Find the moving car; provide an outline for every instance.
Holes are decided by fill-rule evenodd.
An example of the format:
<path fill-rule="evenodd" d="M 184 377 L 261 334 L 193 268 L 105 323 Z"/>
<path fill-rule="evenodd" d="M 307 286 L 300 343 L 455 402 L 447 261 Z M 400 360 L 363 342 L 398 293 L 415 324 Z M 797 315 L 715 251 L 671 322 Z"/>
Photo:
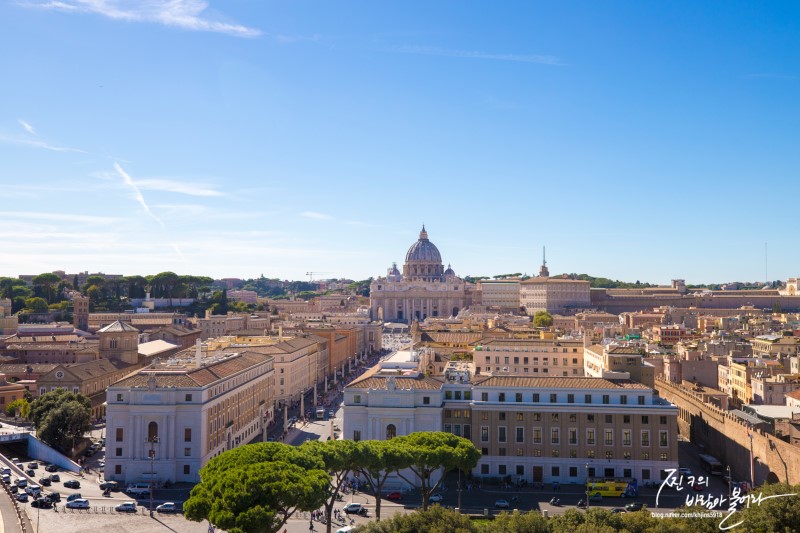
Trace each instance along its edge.
<path fill-rule="evenodd" d="M 28 484 L 30 485 L 26 488 L 25 492 L 32 496 L 37 497 L 41 494 L 41 488 L 39 485 L 33 484 Z"/>
<path fill-rule="evenodd" d="M 50 486 L 51 484 L 51 480 L 48 476 L 44 476 L 38 479 L 38 481 L 40 485 L 45 486 Z"/>
<path fill-rule="evenodd" d="M 11 483 L 10 476 L 8 475 L 3 475 L 2 477 L 2 481 L 3 483 L 8 485 Z"/>
<path fill-rule="evenodd" d="M 502 509 L 508 509 L 510 506 L 508 501 L 504 499 L 498 499 L 500 500 L 496 500 L 494 504 L 495 508 Z"/>
<path fill-rule="evenodd" d="M 35 472 L 33 469 L 29 468 L 25 471 L 25 472 L 28 476 L 33 477 L 35 476 Z"/>
<path fill-rule="evenodd" d="M 28 501 L 28 494 L 23 492 L 21 493 L 19 493 L 16 497 L 17 501 L 22 502 L 24 502 L 23 503 Z"/>
<path fill-rule="evenodd" d="M 120 512 L 134 513 L 137 512 L 136 502 L 124 502 L 114 507 L 115 511 Z"/>
<path fill-rule="evenodd" d="M 644 504 L 643 504 L 639 502 L 632 502 L 634 503 L 630 503 L 625 506 L 626 511 L 633 512 L 638 511 L 644 508 Z"/>
<path fill-rule="evenodd" d="M 38 467 L 38 463 L 34 462 L 32 462 L 28 464 L 28 468 L 31 469 L 37 469 Z"/>
<path fill-rule="evenodd" d="M 0 469 L 0 474 L 3 475 L 11 475 L 11 469 L 8 467 L 3 467 L 1 468 Z"/>
<path fill-rule="evenodd" d="M 390 500 L 398 500 L 402 499 L 402 494 L 399 492 L 395 491 L 388 494 L 387 495 L 385 499 Z"/>
<path fill-rule="evenodd" d="M 429 502 L 432 503 L 437 503 L 442 502 L 443 498 L 441 494 L 434 494 L 429 497 Z"/>
<path fill-rule="evenodd" d="M 345 513 L 350 514 L 356 514 L 360 513 L 363 508 L 363 505 L 359 503 L 351 503 L 346 505 L 343 509 Z"/>
<path fill-rule="evenodd" d="M 50 481 L 53 482 L 60 482 L 60 476 L 57 474 L 51 474 L 50 477 Z"/>
<path fill-rule="evenodd" d="M 80 482 L 76 480 L 69 480 L 64 482 L 64 487 L 69 488 L 76 489 L 80 488 Z"/>
<path fill-rule="evenodd" d="M 166 502 L 156 507 L 156 511 L 160 513 L 177 513 L 178 509 L 177 505 L 173 502 Z"/>
<path fill-rule="evenodd" d="M 16 485 L 20 488 L 24 488 L 27 487 L 28 482 L 26 478 L 22 477 L 18 477 L 16 481 Z"/>
<path fill-rule="evenodd" d="M 53 464 L 50 464 L 46 466 L 45 469 L 47 472 L 56 472 L 58 471 L 58 467 L 57 466 Z"/>
<path fill-rule="evenodd" d="M 47 498 L 38 498 L 31 503 L 31 507 L 43 509 L 49 509 L 53 507 L 53 504 L 51 500 Z"/>
<path fill-rule="evenodd" d="M 118 482 L 114 481 L 105 481 L 99 485 L 99 488 L 103 490 L 117 491 L 121 490 L 121 488 Z"/>
<path fill-rule="evenodd" d="M 90 505 L 88 499 L 76 499 L 68 502 L 67 501 L 66 508 L 73 509 L 89 509 Z"/>
<path fill-rule="evenodd" d="M 44 497 L 46 498 L 52 502 L 59 502 L 61 501 L 61 497 L 60 493 L 56 492 L 53 492 L 48 494 Z"/>

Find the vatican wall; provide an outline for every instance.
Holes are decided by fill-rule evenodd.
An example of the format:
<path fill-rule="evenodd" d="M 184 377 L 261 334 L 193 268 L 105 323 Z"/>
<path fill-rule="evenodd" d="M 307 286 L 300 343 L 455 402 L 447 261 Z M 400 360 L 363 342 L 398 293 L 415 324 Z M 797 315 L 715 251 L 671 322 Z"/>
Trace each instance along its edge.
<path fill-rule="evenodd" d="M 735 480 L 750 480 L 750 442 L 747 425 L 729 413 L 703 402 L 699 396 L 683 387 L 657 378 L 654 387 L 664 399 L 679 407 L 678 426 L 680 434 L 691 439 L 694 444 L 703 445 L 707 453 L 712 455 L 725 465 L 730 465 Z M 788 482 L 792 484 L 800 484 L 800 447 L 796 447 L 762 431 L 754 430 L 752 439 L 754 463 L 755 484 L 760 485 L 766 482 Z"/>

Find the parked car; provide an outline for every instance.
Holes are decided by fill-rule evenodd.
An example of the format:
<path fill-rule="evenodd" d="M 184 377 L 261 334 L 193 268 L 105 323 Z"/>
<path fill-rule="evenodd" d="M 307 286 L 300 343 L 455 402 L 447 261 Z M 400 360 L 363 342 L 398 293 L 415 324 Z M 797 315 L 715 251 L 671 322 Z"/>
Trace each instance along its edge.
<path fill-rule="evenodd" d="M 10 476 L 8 475 L 3 475 L 2 478 L 3 483 L 7 485 L 8 485 L 11 483 Z"/>
<path fill-rule="evenodd" d="M 632 512 L 638 511 L 644 508 L 644 504 L 643 504 L 639 502 L 634 502 L 626 505 L 625 508 L 627 511 Z"/>
<path fill-rule="evenodd" d="M 14 464 L 18 469 L 23 470 L 24 470 L 24 464 L 20 462 L 15 462 Z"/>
<path fill-rule="evenodd" d="M 166 502 L 156 507 L 156 511 L 160 513 L 178 513 L 178 506 L 173 502 Z"/>
<path fill-rule="evenodd" d="M 57 474 L 51 474 L 50 477 L 50 481 L 53 482 L 60 482 L 60 476 Z"/>
<path fill-rule="evenodd" d="M 24 492 L 20 492 L 16 497 L 17 501 L 22 502 L 24 502 L 23 503 L 28 501 L 28 494 Z"/>
<path fill-rule="evenodd" d="M 356 514 L 360 513 L 364 506 L 360 503 L 348 503 L 343 509 L 345 513 L 350 514 Z"/>
<path fill-rule="evenodd" d="M 16 494 L 18 491 L 19 490 L 17 485 L 11 485 L 9 486 L 9 490 L 12 494 Z"/>
<path fill-rule="evenodd" d="M 402 499 L 402 494 L 399 492 L 395 491 L 388 494 L 386 497 L 387 500 L 398 500 Z"/>
<path fill-rule="evenodd" d="M 68 480 L 64 482 L 64 487 L 69 488 L 76 489 L 80 488 L 80 482 L 76 480 Z"/>
<path fill-rule="evenodd" d="M 136 502 L 124 502 L 114 507 L 115 511 L 120 512 L 134 513 L 137 512 Z"/>
<path fill-rule="evenodd" d="M 46 466 L 45 469 L 47 472 L 56 472 L 58 471 L 58 467 L 57 466 L 53 464 L 50 464 Z"/>
<path fill-rule="evenodd" d="M 56 492 L 53 492 L 48 494 L 44 496 L 52 502 L 59 502 L 61 501 L 61 497 L 60 493 Z"/>
<path fill-rule="evenodd" d="M 35 472 L 34 470 L 29 468 L 25 471 L 26 475 L 31 476 L 29 477 L 33 477 L 35 476 Z"/>
<path fill-rule="evenodd" d="M 434 494 L 429 497 L 429 502 L 432 503 L 440 503 L 443 499 L 443 498 L 441 494 Z"/>
<path fill-rule="evenodd" d="M 117 491 L 121 490 L 121 488 L 118 482 L 116 481 L 105 481 L 99 485 L 99 488 L 103 490 Z"/>
<path fill-rule="evenodd" d="M 0 475 L 11 475 L 11 469 L 8 467 L 4 467 L 0 468 Z"/>
<path fill-rule="evenodd" d="M 510 505 L 508 501 L 504 499 L 498 499 L 500 500 L 496 500 L 494 506 L 498 509 L 507 509 L 511 506 Z"/>
<path fill-rule="evenodd" d="M 28 468 L 31 469 L 37 469 L 39 465 L 35 462 L 32 462 L 28 464 Z"/>
<path fill-rule="evenodd" d="M 26 488 L 25 492 L 32 496 L 37 497 L 41 494 L 41 488 L 39 485 L 33 484 L 28 484 L 30 485 Z"/>
<path fill-rule="evenodd" d="M 68 502 L 67 501 L 66 508 L 73 509 L 89 509 L 90 507 L 89 501 L 85 499 L 76 499 Z"/>
<path fill-rule="evenodd" d="M 614 508 L 610 510 L 610 512 L 615 514 L 626 513 L 627 511 L 623 508 Z"/>
<path fill-rule="evenodd" d="M 692 472 L 690 468 L 682 467 L 677 470 L 678 475 L 682 475 L 686 477 L 688 476 L 692 476 Z"/>
<path fill-rule="evenodd" d="M 27 487 L 28 482 L 26 478 L 22 477 L 18 477 L 16 480 L 16 484 L 19 488 L 23 488 Z"/>
<path fill-rule="evenodd" d="M 77 499 L 81 499 L 82 497 L 80 493 L 73 493 L 67 497 L 67 501 L 73 501 Z"/>
<path fill-rule="evenodd" d="M 31 507 L 43 509 L 49 509 L 53 507 L 53 503 L 50 499 L 46 498 L 38 498 L 31 503 Z"/>
<path fill-rule="evenodd" d="M 43 486 L 50 486 L 51 484 L 51 479 L 47 476 L 42 476 L 44 477 L 39 478 L 38 483 Z"/>

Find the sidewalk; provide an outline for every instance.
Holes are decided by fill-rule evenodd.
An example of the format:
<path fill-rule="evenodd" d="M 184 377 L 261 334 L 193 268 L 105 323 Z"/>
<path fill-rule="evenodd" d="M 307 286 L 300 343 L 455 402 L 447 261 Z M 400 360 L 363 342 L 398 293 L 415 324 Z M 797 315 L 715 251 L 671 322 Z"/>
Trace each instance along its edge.
<path fill-rule="evenodd" d="M 0 490 L 0 515 L 2 518 L 2 522 L 0 525 L 0 533 L 22 533 L 23 531 L 18 519 L 16 508 L 10 494 L 5 490 Z M 33 531 L 31 523 L 26 513 L 23 504 L 20 507 L 25 532 L 29 533 Z"/>

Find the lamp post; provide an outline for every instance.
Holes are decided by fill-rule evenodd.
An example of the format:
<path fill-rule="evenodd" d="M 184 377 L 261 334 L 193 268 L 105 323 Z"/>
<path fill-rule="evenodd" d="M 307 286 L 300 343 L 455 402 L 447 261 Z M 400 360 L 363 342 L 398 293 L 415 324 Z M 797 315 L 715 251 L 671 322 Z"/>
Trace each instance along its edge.
<path fill-rule="evenodd" d="M 589 507 L 589 466 L 588 461 L 585 466 L 587 475 L 586 486 L 586 509 L 588 513 Z"/>
<path fill-rule="evenodd" d="M 150 445 L 149 455 L 151 464 L 150 479 L 150 517 L 153 517 L 154 486 L 154 468 L 155 450 L 154 446 L 159 442 L 159 438 L 157 436 L 153 436 L 147 441 Z"/>
<path fill-rule="evenodd" d="M 457 489 L 458 495 L 458 506 L 459 514 L 461 511 L 461 506 L 462 504 L 461 499 L 462 493 L 461 474 L 461 470 L 459 467 L 458 472 L 458 485 Z"/>

